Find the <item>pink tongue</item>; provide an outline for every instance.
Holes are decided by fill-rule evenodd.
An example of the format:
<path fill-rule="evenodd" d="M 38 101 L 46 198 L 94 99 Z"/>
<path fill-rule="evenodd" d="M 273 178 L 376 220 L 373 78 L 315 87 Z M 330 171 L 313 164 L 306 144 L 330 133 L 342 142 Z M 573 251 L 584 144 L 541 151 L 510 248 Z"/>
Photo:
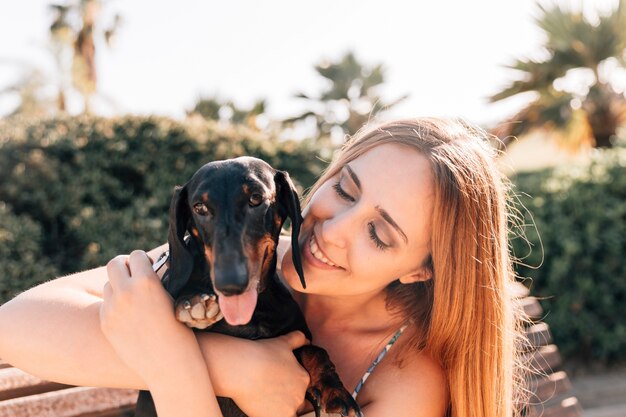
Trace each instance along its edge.
<path fill-rule="evenodd" d="M 218 296 L 219 307 L 227 322 L 231 325 L 242 325 L 246 324 L 251 320 L 257 301 L 257 290 L 251 289 L 240 295 L 226 297 L 222 295 Z"/>

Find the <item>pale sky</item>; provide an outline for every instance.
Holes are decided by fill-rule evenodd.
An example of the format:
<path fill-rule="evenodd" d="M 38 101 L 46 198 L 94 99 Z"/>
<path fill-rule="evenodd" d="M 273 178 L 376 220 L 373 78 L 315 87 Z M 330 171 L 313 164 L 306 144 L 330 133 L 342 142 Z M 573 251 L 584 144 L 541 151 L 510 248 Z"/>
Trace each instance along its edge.
<path fill-rule="evenodd" d="M 292 0 L 233 0 L 225 1 L 195 0 L 109 0 L 103 7 L 105 18 L 118 11 L 125 20 L 111 49 L 98 42 L 99 93 L 111 101 L 100 100 L 95 105 L 99 114 L 158 114 L 181 118 L 202 94 L 219 96 L 246 107 L 259 98 L 268 98 L 270 116 L 278 118 L 293 116 L 303 110 L 303 103 L 292 97 L 297 91 L 316 94 L 324 83 L 312 67 L 323 58 L 336 59 L 351 49 L 364 64 L 384 63 L 387 77 L 381 94 L 390 100 L 407 92 L 411 97 L 388 114 L 394 117 L 427 116 L 462 117 L 475 123 L 490 124 L 514 113 L 526 101 L 522 98 L 490 105 L 485 98 L 504 87 L 514 74 L 503 67 L 518 57 L 538 56 L 541 34 L 533 24 L 534 0 L 444 0 L 420 1 L 398 0 L 318 0 L 311 2 Z M 0 90 L 16 80 L 24 69 L 6 62 L 18 60 L 41 68 L 53 80 L 55 76 L 55 66 L 48 45 L 48 30 L 53 14 L 46 6 L 52 0 L 24 0 L 0 5 Z M 615 7 L 617 0 L 558 0 L 559 4 L 582 5 L 586 9 Z M 15 96 L 0 96 L 0 114 L 6 114 L 16 103 Z"/>

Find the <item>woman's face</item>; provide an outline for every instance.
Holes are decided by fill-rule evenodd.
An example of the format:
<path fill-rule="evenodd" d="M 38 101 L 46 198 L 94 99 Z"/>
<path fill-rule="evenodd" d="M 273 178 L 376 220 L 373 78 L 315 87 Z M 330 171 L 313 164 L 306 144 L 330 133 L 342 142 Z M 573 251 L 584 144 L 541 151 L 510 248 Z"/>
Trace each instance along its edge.
<path fill-rule="evenodd" d="M 427 271 L 421 267 L 429 252 L 434 189 L 432 173 L 427 159 L 417 151 L 406 146 L 395 144 L 385 144 L 376 147 L 342 167 L 341 171 L 321 186 L 313 196 L 303 213 L 304 219 L 299 238 L 302 255 L 303 267 L 307 288 L 303 290 L 294 268 L 290 251 L 283 258 L 282 271 L 290 286 L 296 290 L 314 294 L 333 295 L 354 295 L 375 294 L 397 279 L 404 283 L 409 283 L 430 278 Z"/>

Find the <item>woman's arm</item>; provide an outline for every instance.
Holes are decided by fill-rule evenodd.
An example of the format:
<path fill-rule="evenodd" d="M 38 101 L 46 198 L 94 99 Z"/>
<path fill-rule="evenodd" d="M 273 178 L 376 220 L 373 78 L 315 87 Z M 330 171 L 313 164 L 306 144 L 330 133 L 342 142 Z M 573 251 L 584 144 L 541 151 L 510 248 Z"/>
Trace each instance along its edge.
<path fill-rule="evenodd" d="M 253 341 L 242 339 L 236 339 L 237 345 L 228 342 L 234 339 L 228 336 L 203 332 L 197 334 L 198 340 L 211 374 L 216 392 L 220 395 L 232 398 L 246 415 L 253 417 L 293 416 L 305 405 L 304 396 L 310 380 L 309 374 L 299 365 L 292 351 L 307 343 L 303 333 L 296 331 L 276 338 Z"/>
<path fill-rule="evenodd" d="M 0 307 L 0 332 L 3 336 L 0 340 L 0 357 L 13 365 L 42 378 L 75 385 L 104 386 L 126 388 L 146 388 L 145 383 L 121 361 L 103 335 L 100 328 L 99 312 L 102 301 L 102 289 L 107 279 L 106 268 L 103 267 L 50 281 L 30 289 Z"/>
<path fill-rule="evenodd" d="M 106 267 L 101 267 L 48 281 L 28 290 L 0 307 L 0 357 L 13 365 L 41 378 L 76 385 L 145 389 L 147 385 L 120 360 L 101 332 L 99 314 L 104 284 L 108 281 Z M 153 259 L 166 250 L 167 244 L 148 252 Z"/>

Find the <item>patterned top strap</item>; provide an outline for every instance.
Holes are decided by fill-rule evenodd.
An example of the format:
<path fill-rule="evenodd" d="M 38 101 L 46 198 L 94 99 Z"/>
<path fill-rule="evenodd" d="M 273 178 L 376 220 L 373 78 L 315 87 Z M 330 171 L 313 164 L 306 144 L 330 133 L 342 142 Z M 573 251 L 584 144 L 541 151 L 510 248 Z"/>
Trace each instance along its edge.
<path fill-rule="evenodd" d="M 406 323 L 400 328 L 390 340 L 371 365 L 361 379 L 352 393 L 352 397 L 356 399 L 359 392 L 362 388 L 365 382 L 368 378 L 375 368 L 380 362 L 407 327 Z"/>

